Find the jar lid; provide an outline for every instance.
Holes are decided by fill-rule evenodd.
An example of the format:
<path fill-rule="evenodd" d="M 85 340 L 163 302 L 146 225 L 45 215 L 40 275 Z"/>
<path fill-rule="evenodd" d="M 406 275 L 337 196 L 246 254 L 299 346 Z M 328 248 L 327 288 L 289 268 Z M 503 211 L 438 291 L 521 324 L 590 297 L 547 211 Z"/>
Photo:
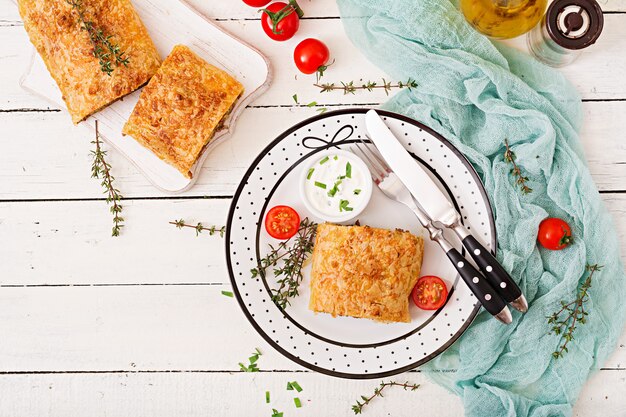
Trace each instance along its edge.
<path fill-rule="evenodd" d="M 569 49 L 576 50 L 585 48 L 596 42 L 602 31 L 603 27 L 603 13 L 598 3 L 594 0 L 555 0 L 549 7 L 546 14 L 546 24 L 547 30 L 551 38 L 559 45 L 564 48 Z"/>

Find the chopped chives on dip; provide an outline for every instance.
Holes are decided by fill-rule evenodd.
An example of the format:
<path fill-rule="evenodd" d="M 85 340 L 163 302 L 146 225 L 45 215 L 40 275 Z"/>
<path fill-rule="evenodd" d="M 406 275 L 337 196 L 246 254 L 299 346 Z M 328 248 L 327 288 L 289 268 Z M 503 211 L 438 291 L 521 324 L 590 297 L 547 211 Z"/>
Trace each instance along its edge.
<path fill-rule="evenodd" d="M 294 398 L 294 403 L 296 407 L 296 408 L 300 408 L 302 407 L 301 400 L 297 397 Z"/>
<path fill-rule="evenodd" d="M 348 212 L 359 212 L 364 206 L 369 198 L 369 193 L 364 192 L 370 187 L 371 181 L 370 175 L 366 168 L 356 155 L 343 151 L 327 151 L 316 159 L 312 159 L 309 165 L 304 167 L 302 175 L 302 186 L 303 198 L 313 212 L 331 222 L 336 218 L 346 218 Z"/>
<path fill-rule="evenodd" d="M 302 392 L 303 390 L 298 383 L 299 382 L 294 381 L 292 383 L 291 381 L 291 386 L 298 392 Z"/>
<path fill-rule="evenodd" d="M 270 392 L 268 391 L 265 392 L 265 397 L 266 403 L 270 403 Z"/>

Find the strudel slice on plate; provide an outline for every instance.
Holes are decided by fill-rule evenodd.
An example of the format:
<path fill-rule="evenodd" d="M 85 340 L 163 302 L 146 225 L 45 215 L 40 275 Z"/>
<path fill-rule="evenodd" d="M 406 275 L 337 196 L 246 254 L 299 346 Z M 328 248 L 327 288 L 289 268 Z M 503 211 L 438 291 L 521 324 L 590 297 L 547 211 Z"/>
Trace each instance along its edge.
<path fill-rule="evenodd" d="M 312 260 L 310 309 L 315 312 L 329 313 L 334 316 L 350 316 L 360 318 L 367 318 L 382 322 L 410 322 L 409 305 L 409 296 L 419 277 L 422 261 L 424 244 L 422 239 L 404 231 L 379 229 L 366 226 L 342 226 L 330 224 L 319 224 Z"/>
<path fill-rule="evenodd" d="M 31 41 L 42 58 L 48 70 L 58 86 L 74 123 L 79 122 L 118 99 L 134 91 L 146 83 L 156 72 L 160 64 L 160 57 L 143 24 L 129 0 L 35 0 L 18 0 L 19 11 Z M 112 47 L 119 47 L 120 60 L 126 60 L 124 64 L 114 61 L 106 42 Z M 95 53 L 97 47 L 101 55 L 109 54 L 105 61 L 109 61 L 109 72 L 103 71 L 103 65 Z"/>
<path fill-rule="evenodd" d="M 129 119 L 123 129 L 123 133 L 131 136 L 163 160 L 176 168 L 187 178 L 191 178 L 191 168 L 201 154 L 203 149 L 221 127 L 237 100 L 243 92 L 243 86 L 228 73 L 209 64 L 185 46 L 176 45 L 156 74 L 142 91 L 140 98 Z"/>

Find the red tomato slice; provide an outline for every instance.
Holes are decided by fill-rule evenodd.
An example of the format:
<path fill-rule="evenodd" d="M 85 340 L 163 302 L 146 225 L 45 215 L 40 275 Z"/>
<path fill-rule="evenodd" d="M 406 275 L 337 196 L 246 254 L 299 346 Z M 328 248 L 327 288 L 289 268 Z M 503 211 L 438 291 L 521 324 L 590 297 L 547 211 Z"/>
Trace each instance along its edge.
<path fill-rule="evenodd" d="M 424 276 L 418 280 L 412 292 L 412 298 L 416 306 L 424 310 L 436 310 L 442 307 L 446 302 L 448 295 L 448 290 L 445 283 L 441 278 L 434 276 Z"/>
<path fill-rule="evenodd" d="M 300 218 L 297 212 L 289 206 L 279 205 L 270 209 L 267 214 L 265 220 L 265 227 L 268 234 L 274 238 L 281 240 L 285 240 L 290 238 L 296 234 L 300 225 Z"/>

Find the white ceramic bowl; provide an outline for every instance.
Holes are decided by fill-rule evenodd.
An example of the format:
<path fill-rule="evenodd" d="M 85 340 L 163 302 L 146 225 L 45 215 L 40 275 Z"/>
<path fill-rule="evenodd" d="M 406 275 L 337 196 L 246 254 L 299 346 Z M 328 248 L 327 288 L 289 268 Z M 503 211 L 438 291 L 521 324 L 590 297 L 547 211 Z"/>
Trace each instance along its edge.
<path fill-rule="evenodd" d="M 337 223 L 346 223 L 360 215 L 367 206 L 371 198 L 373 183 L 370 172 L 367 166 L 358 156 L 351 152 L 336 149 L 321 152 L 314 155 L 302 165 L 302 171 L 299 182 L 299 188 L 301 199 L 308 211 L 315 216 L 328 222 Z M 361 190 L 362 198 L 359 205 L 353 207 L 353 211 L 342 213 L 335 216 L 322 212 L 315 207 L 308 198 L 306 190 L 307 176 L 310 168 L 314 167 L 323 157 L 338 155 L 349 160 L 354 170 L 355 168 L 362 172 L 365 179 L 364 184 Z"/>

